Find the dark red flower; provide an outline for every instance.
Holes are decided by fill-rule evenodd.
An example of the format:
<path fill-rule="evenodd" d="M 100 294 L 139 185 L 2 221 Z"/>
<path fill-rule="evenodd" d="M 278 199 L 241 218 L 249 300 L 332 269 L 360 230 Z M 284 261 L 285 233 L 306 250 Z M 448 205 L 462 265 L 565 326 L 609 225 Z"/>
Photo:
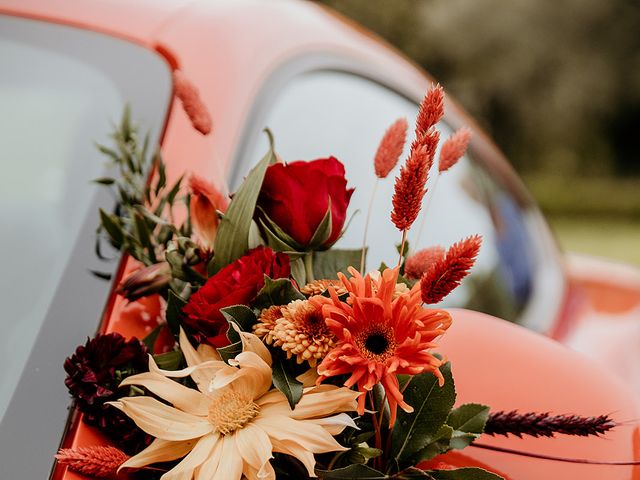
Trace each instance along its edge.
<path fill-rule="evenodd" d="M 286 164 L 278 163 L 270 166 L 267 170 L 258 201 L 257 216 L 261 214 L 260 209 L 279 227 L 296 242 L 304 249 L 309 247 L 313 236 L 325 215 L 331 201 L 331 234 L 320 246 L 326 249 L 338 240 L 345 222 L 347 208 L 354 189 L 348 189 L 343 164 L 334 157 L 309 161 L 298 161 Z M 312 244 L 313 248 L 319 247 Z"/>
<path fill-rule="evenodd" d="M 247 254 L 225 267 L 208 279 L 204 286 L 191 296 L 188 303 L 183 309 L 185 324 L 195 331 L 195 336 L 198 341 L 208 343 L 216 347 L 221 347 L 229 344 L 226 334 L 228 327 L 228 323 L 220 311 L 221 308 L 241 304 L 248 305 L 256 298 L 257 294 L 264 285 L 264 274 L 274 279 L 290 277 L 290 263 L 288 255 L 281 253 L 276 253 L 272 250 L 261 246 L 250 250 Z"/>
<path fill-rule="evenodd" d="M 79 409 L 83 414 L 86 423 L 97 427 L 119 443 L 125 450 L 134 453 L 144 448 L 152 439 L 136 426 L 128 417 L 106 403 L 128 395 L 131 387 L 117 388 L 121 381 L 128 376 L 148 370 L 147 348 L 136 338 L 126 339 L 118 333 L 109 334 L 99 334 L 84 345 L 78 346 L 74 354 L 65 360 L 64 368 L 67 373 L 65 384 L 74 398 Z"/>

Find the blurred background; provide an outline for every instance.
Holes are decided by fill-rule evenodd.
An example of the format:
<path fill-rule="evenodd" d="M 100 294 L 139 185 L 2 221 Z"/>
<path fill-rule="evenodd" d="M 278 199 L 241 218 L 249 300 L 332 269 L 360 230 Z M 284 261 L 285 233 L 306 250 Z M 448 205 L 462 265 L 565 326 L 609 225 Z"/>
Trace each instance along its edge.
<path fill-rule="evenodd" d="M 568 250 L 613 258 L 640 265 L 640 36 L 640 0 L 559 0 L 555 1 L 507 0 L 318 0 L 378 34 L 432 74 L 491 135 L 523 178 L 543 209 L 561 244 Z"/>

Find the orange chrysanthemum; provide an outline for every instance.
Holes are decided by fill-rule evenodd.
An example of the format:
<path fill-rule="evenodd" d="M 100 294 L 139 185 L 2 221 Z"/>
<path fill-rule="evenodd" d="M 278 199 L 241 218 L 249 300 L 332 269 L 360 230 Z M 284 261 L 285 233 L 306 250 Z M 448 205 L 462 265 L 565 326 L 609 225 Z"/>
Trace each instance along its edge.
<path fill-rule="evenodd" d="M 318 367 L 319 381 L 338 375 L 350 374 L 343 386 L 350 387 L 356 385 L 360 392 L 370 391 L 379 382 L 385 390 L 390 410 L 390 424 L 394 423 L 398 406 L 408 413 L 414 409 L 404 401 L 397 379 L 398 374 L 416 375 L 425 372 L 431 372 L 438 377 L 441 385 L 445 382 L 438 368 L 444 363 L 429 352 L 436 346 L 435 339 L 444 333 L 451 324 L 451 317 L 446 311 L 422 308 L 419 284 L 405 294 L 394 297 L 399 269 L 386 269 L 378 280 L 368 275 L 363 278 L 356 269 L 350 267 L 351 278 L 338 274 L 349 294 L 347 302 L 340 301 L 334 290 L 329 288 L 331 298 L 315 297 L 310 301 L 322 306 L 322 311 L 326 324 L 336 337 L 338 345 L 329 353 Z M 363 415 L 365 406 L 365 395 L 359 397 L 358 412 Z"/>
<path fill-rule="evenodd" d="M 406 259 L 404 267 L 404 276 L 409 279 L 420 279 L 426 270 L 428 269 L 430 265 L 444 258 L 445 254 L 445 249 L 437 245 L 420 250 Z"/>
<path fill-rule="evenodd" d="M 262 310 L 257 324 L 253 326 L 253 333 L 264 341 L 268 345 L 273 344 L 275 338 L 274 335 L 274 330 L 277 320 L 282 317 L 282 306 L 274 305 Z"/>
<path fill-rule="evenodd" d="M 395 226 L 401 231 L 409 229 L 419 214 L 423 199 L 426 192 L 426 184 L 439 139 L 439 133 L 435 130 L 430 130 L 421 137 L 419 142 L 413 150 L 405 164 L 401 169 L 398 177 L 396 177 L 392 201 L 393 207 L 391 219 Z"/>
<path fill-rule="evenodd" d="M 466 151 L 471 138 L 471 130 L 466 127 L 462 127 L 443 143 L 440 154 L 438 168 L 440 172 L 444 172 L 457 163 L 460 158 L 464 155 Z"/>
<path fill-rule="evenodd" d="M 404 118 L 400 118 L 393 123 L 386 131 L 380 143 L 376 153 L 374 163 L 375 173 L 378 178 L 385 178 L 396 165 L 402 153 L 406 139 L 406 135 L 408 126 L 407 122 Z"/>
<path fill-rule="evenodd" d="M 184 110 L 191 122 L 193 127 L 198 131 L 204 135 L 210 133 L 212 126 L 212 120 L 209 112 L 199 95 L 198 91 L 195 87 L 180 70 L 174 70 L 173 75 L 175 96 L 181 101 Z"/>
<path fill-rule="evenodd" d="M 445 256 L 430 265 L 423 275 L 419 283 L 421 290 L 422 301 L 427 304 L 433 304 L 438 303 L 444 299 L 448 294 L 458 286 L 474 264 L 482 242 L 482 238 L 478 235 L 474 235 L 456 243 L 449 248 Z"/>
<path fill-rule="evenodd" d="M 189 189 L 191 193 L 190 208 L 192 221 L 196 232 L 199 236 L 203 247 L 210 250 L 213 246 L 220 221 L 217 211 L 225 211 L 228 203 L 225 197 L 208 181 L 194 174 L 189 178 Z"/>
<path fill-rule="evenodd" d="M 308 283 L 300 289 L 301 293 L 308 296 L 316 295 L 320 295 L 325 292 L 328 288 L 330 286 L 334 287 L 338 295 L 342 295 L 346 293 L 346 291 L 339 280 L 327 279 L 319 279 Z"/>

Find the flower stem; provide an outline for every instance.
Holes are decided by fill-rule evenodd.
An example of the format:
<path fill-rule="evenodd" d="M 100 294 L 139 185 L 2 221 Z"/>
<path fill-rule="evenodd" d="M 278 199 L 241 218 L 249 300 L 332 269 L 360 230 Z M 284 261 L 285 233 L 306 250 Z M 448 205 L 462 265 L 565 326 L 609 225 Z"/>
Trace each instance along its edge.
<path fill-rule="evenodd" d="M 306 281 L 308 283 L 312 282 L 315 280 L 313 272 L 313 252 L 307 252 L 303 257 L 304 269 L 305 267 Z"/>
<path fill-rule="evenodd" d="M 373 426 L 375 434 L 375 448 L 382 450 L 381 426 L 378 421 L 376 413 L 376 407 L 373 393 L 370 389 L 367 394 L 371 405 L 371 414 Z M 380 458 L 378 457 L 374 459 L 374 466 L 379 467 Z"/>
<path fill-rule="evenodd" d="M 399 267 L 402 263 L 405 247 L 407 236 L 407 231 L 406 229 L 402 231 L 402 238 L 401 245 L 397 267 Z"/>
<path fill-rule="evenodd" d="M 616 465 L 621 466 L 640 465 L 640 461 L 602 461 L 583 459 L 564 457 L 559 457 L 522 451 L 489 445 L 473 442 L 470 446 L 472 447 L 517 455 L 533 458 L 570 463 L 601 465 Z"/>
<path fill-rule="evenodd" d="M 368 233 L 369 225 L 370 223 L 374 200 L 379 182 L 379 178 L 377 177 L 373 188 L 368 207 L 367 215 L 365 225 L 363 239 L 361 258 L 360 267 L 360 273 L 364 276 L 365 260 L 365 256 Z"/>

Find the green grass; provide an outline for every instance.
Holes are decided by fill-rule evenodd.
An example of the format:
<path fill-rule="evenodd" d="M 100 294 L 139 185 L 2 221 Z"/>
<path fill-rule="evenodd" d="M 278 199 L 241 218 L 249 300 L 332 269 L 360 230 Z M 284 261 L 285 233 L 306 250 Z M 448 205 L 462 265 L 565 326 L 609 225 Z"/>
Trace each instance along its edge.
<path fill-rule="evenodd" d="M 588 254 L 640 265 L 640 178 L 562 178 L 545 175 L 525 176 L 525 182 L 538 202 L 564 250 Z"/>

